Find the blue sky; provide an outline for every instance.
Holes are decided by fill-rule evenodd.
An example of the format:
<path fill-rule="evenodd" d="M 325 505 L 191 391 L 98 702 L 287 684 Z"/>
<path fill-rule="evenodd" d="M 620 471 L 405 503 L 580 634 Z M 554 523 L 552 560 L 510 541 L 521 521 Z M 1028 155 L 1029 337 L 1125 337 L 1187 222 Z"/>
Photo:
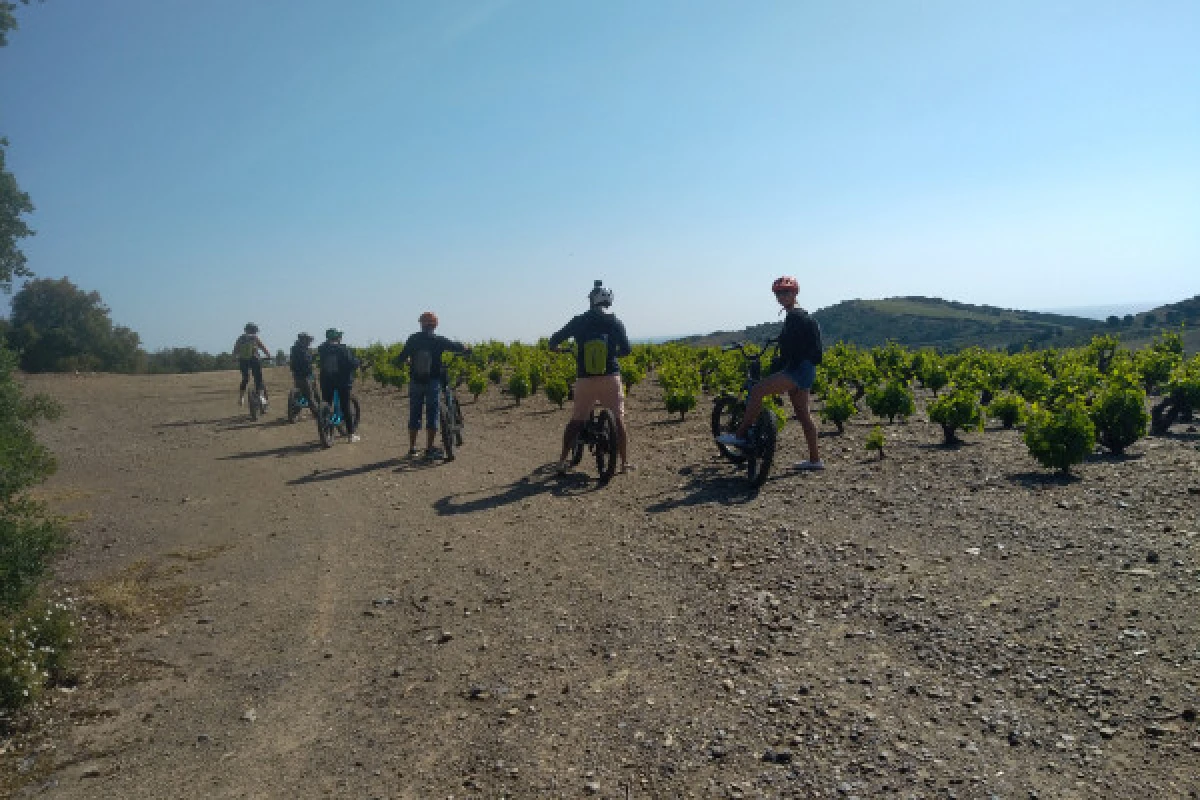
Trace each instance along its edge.
<path fill-rule="evenodd" d="M 116 322 L 138 330 L 149 349 L 178 344 L 226 350 L 247 319 L 257 321 L 270 348 L 287 347 L 299 329 L 343 328 L 352 344 L 403 339 L 422 310 L 435 309 L 452 338 L 533 341 L 583 309 L 594 277 L 615 288 L 616 310 L 635 339 L 734 328 L 776 318 L 770 283 L 780 273 L 799 277 L 802 305 L 814 310 L 846 299 L 920 295 L 1028 309 L 1176 301 L 1200 290 L 1200 2 L 1174 2 L 811 2 L 602 0 L 353 0 L 53 0 L 17 9 L 21 27 L 0 54 L 0 134 L 9 137 L 8 164 L 37 207 L 24 248 L 34 272 L 101 292 Z"/>

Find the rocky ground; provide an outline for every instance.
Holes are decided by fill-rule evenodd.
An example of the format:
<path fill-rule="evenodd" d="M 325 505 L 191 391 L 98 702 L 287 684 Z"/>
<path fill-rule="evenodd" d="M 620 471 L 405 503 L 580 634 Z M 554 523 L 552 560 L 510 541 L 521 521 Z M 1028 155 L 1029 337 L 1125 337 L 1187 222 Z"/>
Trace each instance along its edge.
<path fill-rule="evenodd" d="M 227 374 L 158 377 L 38 376 L 27 383 L 62 400 L 68 414 L 42 430 L 61 467 L 43 495 L 74 523 L 75 544 L 59 568 L 59 580 L 84 598 L 93 632 L 79 661 L 79 684 L 56 690 L 31 727 L 0 741 L 2 784 L 17 797 L 696 798 L 856 797 L 989 798 L 1196 797 L 1200 789 L 1200 518 L 1200 434 L 1184 427 L 1135 445 L 1124 459 L 1097 455 L 1065 482 L 1040 471 L 1013 430 L 988 429 L 947 450 L 938 427 L 919 418 L 889 426 L 882 461 L 862 449 L 870 421 L 854 420 L 844 435 L 822 434 L 824 473 L 792 471 L 804 451 L 798 424 L 784 429 L 779 467 L 757 494 L 714 451 L 703 406 L 683 422 L 667 417 L 654 386 L 637 386 L 629 410 L 635 471 L 600 489 L 587 462 L 563 479 L 547 469 L 567 414 L 534 397 L 517 406 L 495 390 L 466 406 L 467 442 L 456 461 L 431 465 L 405 458 L 404 396 L 372 387 L 363 392 L 363 442 L 321 450 L 311 423 L 286 424 L 277 401 L 267 422 L 252 423 L 234 406 L 234 378 Z"/>

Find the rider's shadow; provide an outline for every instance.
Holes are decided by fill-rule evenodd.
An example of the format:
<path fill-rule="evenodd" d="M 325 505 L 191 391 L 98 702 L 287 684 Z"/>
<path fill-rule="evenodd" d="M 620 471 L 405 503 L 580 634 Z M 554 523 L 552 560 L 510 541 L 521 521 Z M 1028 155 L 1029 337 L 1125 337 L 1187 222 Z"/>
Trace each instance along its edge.
<path fill-rule="evenodd" d="M 729 464 L 723 460 L 713 464 L 682 467 L 677 474 L 686 479 L 682 486 L 662 493 L 664 498 L 646 507 L 647 512 L 660 513 L 679 508 L 713 504 L 728 505 L 738 505 L 754 502 L 760 489 L 750 486 L 742 469 L 731 473 Z M 770 476 L 767 483 L 777 478 Z"/>
<path fill-rule="evenodd" d="M 544 494 L 563 496 L 593 491 L 598 487 L 598 483 L 583 473 L 556 474 L 552 465 L 547 465 L 492 494 L 483 494 L 487 489 L 445 496 L 432 504 L 438 514 L 443 516 L 473 513 L 497 508 Z"/>

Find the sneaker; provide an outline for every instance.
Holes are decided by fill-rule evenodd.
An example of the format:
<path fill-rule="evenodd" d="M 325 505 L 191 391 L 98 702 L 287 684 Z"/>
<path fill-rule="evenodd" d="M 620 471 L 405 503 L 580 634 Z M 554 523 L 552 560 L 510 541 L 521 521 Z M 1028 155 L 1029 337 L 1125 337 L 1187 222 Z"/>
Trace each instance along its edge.
<path fill-rule="evenodd" d="M 434 447 L 426 450 L 425 453 L 425 457 L 430 460 L 444 458 L 444 453 L 440 448 Z"/>
<path fill-rule="evenodd" d="M 563 460 L 555 463 L 554 472 L 559 475 L 564 475 L 571 469 L 571 464 L 569 460 Z"/>
<path fill-rule="evenodd" d="M 247 396 L 245 391 L 241 391 L 239 395 L 238 406 L 244 406 L 246 402 Z"/>
<path fill-rule="evenodd" d="M 805 460 L 796 463 L 794 466 L 795 470 L 810 471 L 824 470 L 825 466 L 822 460 L 812 461 Z"/>
<path fill-rule="evenodd" d="M 421 454 L 419 448 L 413 447 L 408 451 L 408 455 L 410 458 L 414 458 Z"/>
<path fill-rule="evenodd" d="M 360 435 L 355 433 L 349 436 L 349 441 L 352 443 L 358 443 L 361 439 Z"/>
<path fill-rule="evenodd" d="M 734 433 L 730 432 L 718 435 L 715 441 L 724 445 L 736 447 L 744 449 L 749 447 L 749 443 L 746 439 L 739 437 Z"/>

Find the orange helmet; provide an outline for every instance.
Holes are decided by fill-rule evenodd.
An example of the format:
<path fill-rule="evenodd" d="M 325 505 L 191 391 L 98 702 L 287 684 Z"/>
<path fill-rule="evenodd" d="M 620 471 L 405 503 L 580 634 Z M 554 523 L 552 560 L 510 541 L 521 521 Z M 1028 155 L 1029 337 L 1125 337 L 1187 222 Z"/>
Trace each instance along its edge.
<path fill-rule="evenodd" d="M 792 292 L 798 292 L 798 282 L 794 277 L 788 276 L 783 276 L 778 278 L 773 282 L 772 287 L 773 293 Z"/>
<path fill-rule="evenodd" d="M 438 324 L 438 319 L 435 313 L 431 311 L 426 311 L 421 314 L 419 318 L 419 323 L 422 328 L 436 328 Z"/>

